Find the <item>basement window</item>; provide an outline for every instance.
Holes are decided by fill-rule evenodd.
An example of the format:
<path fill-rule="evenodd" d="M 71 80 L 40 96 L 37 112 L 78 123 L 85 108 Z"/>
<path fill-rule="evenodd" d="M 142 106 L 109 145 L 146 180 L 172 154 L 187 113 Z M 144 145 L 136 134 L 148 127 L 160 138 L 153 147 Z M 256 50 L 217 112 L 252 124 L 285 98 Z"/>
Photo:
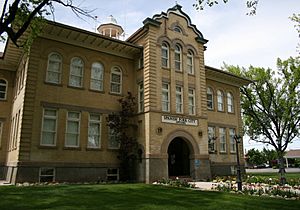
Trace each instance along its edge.
<path fill-rule="evenodd" d="M 118 181 L 119 179 L 119 169 L 117 168 L 110 168 L 108 169 L 107 170 L 107 181 Z"/>
<path fill-rule="evenodd" d="M 55 169 L 53 168 L 48 168 L 44 167 L 46 168 L 42 167 L 44 168 L 40 168 L 39 175 L 39 182 L 54 182 L 55 180 Z"/>

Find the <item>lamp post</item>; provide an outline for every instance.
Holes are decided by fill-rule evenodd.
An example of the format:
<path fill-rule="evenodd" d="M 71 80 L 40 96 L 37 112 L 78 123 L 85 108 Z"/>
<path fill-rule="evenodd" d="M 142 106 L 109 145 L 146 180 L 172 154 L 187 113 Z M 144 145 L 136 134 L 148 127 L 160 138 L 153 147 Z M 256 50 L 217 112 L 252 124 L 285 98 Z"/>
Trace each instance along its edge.
<path fill-rule="evenodd" d="M 237 185 L 238 191 L 242 191 L 242 184 L 241 171 L 240 166 L 239 153 L 239 149 L 238 144 L 242 142 L 241 141 L 242 137 L 239 135 L 235 135 L 234 138 L 236 142 L 236 147 L 237 163 Z"/>

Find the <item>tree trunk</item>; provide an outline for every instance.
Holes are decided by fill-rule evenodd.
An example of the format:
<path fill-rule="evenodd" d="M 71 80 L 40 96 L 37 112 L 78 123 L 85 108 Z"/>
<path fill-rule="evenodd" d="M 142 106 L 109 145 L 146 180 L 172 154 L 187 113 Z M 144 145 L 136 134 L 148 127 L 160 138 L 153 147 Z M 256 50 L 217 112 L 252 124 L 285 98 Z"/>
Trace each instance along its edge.
<path fill-rule="evenodd" d="M 279 159 L 280 164 L 279 162 L 280 165 L 279 169 L 280 179 L 280 185 L 284 185 L 286 183 L 286 179 L 285 174 L 286 173 L 284 165 L 284 158 L 281 154 L 280 156 Z"/>

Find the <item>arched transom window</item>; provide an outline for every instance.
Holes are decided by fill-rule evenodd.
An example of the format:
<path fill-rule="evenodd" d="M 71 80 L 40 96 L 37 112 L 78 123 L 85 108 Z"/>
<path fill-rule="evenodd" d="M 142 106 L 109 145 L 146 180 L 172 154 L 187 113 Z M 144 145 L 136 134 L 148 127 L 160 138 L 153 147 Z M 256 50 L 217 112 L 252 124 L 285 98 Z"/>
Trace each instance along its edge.
<path fill-rule="evenodd" d="M 91 72 L 90 89 L 94 90 L 103 91 L 103 80 L 104 68 L 102 64 L 98 62 L 96 62 L 92 64 Z"/>
<path fill-rule="evenodd" d="M 59 84 L 61 83 L 62 65 L 62 58 L 60 54 L 53 52 L 49 54 L 48 59 L 47 73 L 46 78 L 46 82 L 52 83 Z"/>

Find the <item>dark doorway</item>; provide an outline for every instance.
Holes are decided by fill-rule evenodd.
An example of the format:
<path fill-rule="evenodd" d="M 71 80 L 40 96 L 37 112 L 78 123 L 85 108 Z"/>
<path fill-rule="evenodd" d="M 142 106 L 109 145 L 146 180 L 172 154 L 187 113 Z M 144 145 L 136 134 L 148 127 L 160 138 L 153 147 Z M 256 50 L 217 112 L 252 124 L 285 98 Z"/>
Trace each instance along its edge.
<path fill-rule="evenodd" d="M 187 143 L 181 138 L 174 138 L 169 145 L 168 150 L 168 167 L 169 177 L 172 176 L 190 176 L 190 162 L 189 158 L 190 152 Z"/>

